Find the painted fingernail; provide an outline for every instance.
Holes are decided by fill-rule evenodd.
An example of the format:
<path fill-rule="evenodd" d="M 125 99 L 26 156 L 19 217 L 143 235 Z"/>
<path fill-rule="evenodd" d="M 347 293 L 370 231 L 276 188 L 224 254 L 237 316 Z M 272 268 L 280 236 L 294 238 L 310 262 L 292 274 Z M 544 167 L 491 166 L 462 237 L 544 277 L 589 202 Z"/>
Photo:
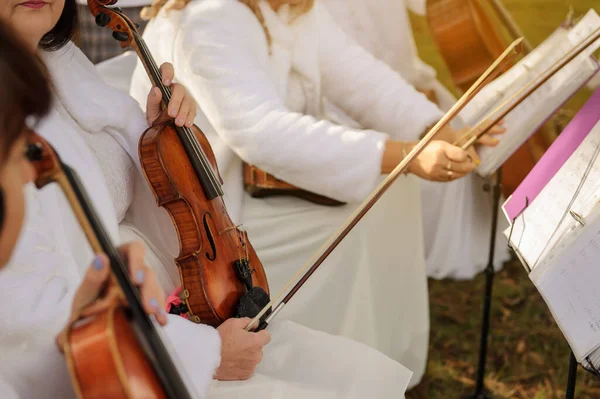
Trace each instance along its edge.
<path fill-rule="evenodd" d="M 144 271 L 142 270 L 138 270 L 136 273 L 136 279 L 139 284 L 142 284 L 144 280 Z"/>
<path fill-rule="evenodd" d="M 174 118 L 176 115 L 176 111 L 171 109 L 169 109 L 168 113 L 170 117 Z"/>
<path fill-rule="evenodd" d="M 158 309 L 159 306 L 157 301 L 156 299 L 152 299 L 149 301 L 151 306 L 154 308 Z"/>
<path fill-rule="evenodd" d="M 187 123 L 188 126 L 192 126 L 193 122 L 194 121 L 188 120 Z"/>
<path fill-rule="evenodd" d="M 183 118 L 177 118 L 176 120 L 176 124 L 181 125 L 183 125 L 184 122 Z"/>
<path fill-rule="evenodd" d="M 93 261 L 93 267 L 98 271 L 102 269 L 104 265 L 104 263 L 101 257 L 98 256 L 97 255 Z"/>
<path fill-rule="evenodd" d="M 171 84 L 171 80 L 169 79 L 165 79 L 164 82 L 164 84 L 168 86 L 169 85 Z"/>

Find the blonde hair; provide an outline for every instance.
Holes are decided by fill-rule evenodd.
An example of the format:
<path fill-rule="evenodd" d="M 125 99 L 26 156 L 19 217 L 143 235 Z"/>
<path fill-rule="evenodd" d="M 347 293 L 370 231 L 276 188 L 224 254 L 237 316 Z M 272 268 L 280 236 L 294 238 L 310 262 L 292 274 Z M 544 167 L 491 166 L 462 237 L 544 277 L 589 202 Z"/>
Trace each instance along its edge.
<path fill-rule="evenodd" d="M 184 8 L 192 0 L 154 0 L 151 5 L 143 8 L 140 13 L 140 17 L 144 20 L 148 20 L 152 19 L 158 15 L 162 8 L 166 5 L 165 11 L 174 10 L 180 10 Z M 165 4 L 169 3 L 168 5 Z"/>
<path fill-rule="evenodd" d="M 165 12 L 173 9 L 180 10 L 184 8 L 191 0 L 154 0 L 151 5 L 143 8 L 140 15 L 143 20 L 149 20 L 153 18 L 158 14 L 165 4 L 169 3 L 165 8 Z M 260 0 L 237 0 L 246 5 L 254 14 L 262 26 L 267 39 L 268 44 L 270 49 L 272 40 L 268 29 L 265 23 L 264 17 L 260 9 L 259 4 Z M 296 17 L 308 12 L 314 7 L 315 0 L 300 0 L 300 2 L 292 6 L 292 11 L 295 16 Z"/>

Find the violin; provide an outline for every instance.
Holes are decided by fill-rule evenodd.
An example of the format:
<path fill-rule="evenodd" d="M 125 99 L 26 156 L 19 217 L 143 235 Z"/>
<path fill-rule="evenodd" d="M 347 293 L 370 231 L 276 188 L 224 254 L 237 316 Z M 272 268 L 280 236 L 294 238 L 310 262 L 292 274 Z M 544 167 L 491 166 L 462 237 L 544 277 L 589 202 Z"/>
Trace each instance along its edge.
<path fill-rule="evenodd" d="M 63 163 L 52 147 L 39 136 L 31 134 L 26 154 L 37 171 L 36 185 L 39 190 L 53 181 L 60 186 L 80 223 L 94 252 L 104 252 L 110 260 L 111 274 L 107 285 L 96 302 L 80 312 L 73 315 L 66 329 L 66 338 L 63 348 L 74 389 L 78 398 L 153 399 L 192 399 L 185 384 L 160 336 L 159 329 L 145 312 L 139 290 L 131 280 L 127 264 L 111 241 L 109 236 L 86 193 L 75 171 Z"/>
<path fill-rule="evenodd" d="M 505 42 L 491 17 L 479 0 L 426 0 L 427 18 L 435 41 L 457 87 L 465 91 L 502 52 L 505 46 Z M 502 186 L 503 195 L 507 197 L 515 190 L 550 146 L 557 135 L 551 124 L 545 124 L 522 145 L 503 165 Z M 489 0 L 492 7 L 513 38 L 524 37 L 517 25 L 499 0 Z M 531 46 L 525 39 L 523 43 L 526 52 L 531 52 Z M 511 67 L 508 65 L 505 70 Z"/>
<path fill-rule="evenodd" d="M 281 180 L 261 169 L 253 165 L 243 162 L 243 178 L 245 191 L 251 196 L 255 198 L 262 198 L 274 196 L 292 196 L 303 199 L 316 204 L 328 206 L 337 206 L 344 205 L 345 203 L 305 190 Z"/>
<path fill-rule="evenodd" d="M 223 196 L 222 181 L 212 149 L 204 133 L 195 125 L 191 128 L 177 126 L 171 121 L 150 127 L 142 135 L 139 142 L 139 156 L 146 180 L 153 192 L 158 206 L 167 210 L 176 229 L 179 242 L 180 252 L 174 263 L 178 266 L 182 287 L 181 294 L 182 304 L 176 312 L 187 313 L 190 320 L 216 327 L 231 317 L 253 317 L 269 299 L 269 290 L 266 273 L 245 232 L 233 223 L 227 211 Z M 147 46 L 137 30 L 137 26 L 117 8 L 106 7 L 115 4 L 117 0 L 88 0 L 88 6 L 99 26 L 108 26 L 123 48 L 129 47 L 137 53 L 153 84 L 161 90 L 163 102 L 166 108 L 171 98 L 171 88 L 163 85 L 160 71 Z"/>

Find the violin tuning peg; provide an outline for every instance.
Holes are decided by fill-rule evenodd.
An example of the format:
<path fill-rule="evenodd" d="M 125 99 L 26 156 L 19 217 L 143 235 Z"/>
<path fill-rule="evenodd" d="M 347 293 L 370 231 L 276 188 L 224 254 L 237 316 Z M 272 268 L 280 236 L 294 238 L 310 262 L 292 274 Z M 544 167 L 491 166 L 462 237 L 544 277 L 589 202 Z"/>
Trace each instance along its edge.
<path fill-rule="evenodd" d="M 140 28 L 140 25 L 138 23 L 134 23 L 135 28 L 138 29 Z"/>
<path fill-rule="evenodd" d="M 113 32 L 112 37 L 119 41 L 126 41 L 129 39 L 129 35 L 127 33 L 123 32 Z"/>
<path fill-rule="evenodd" d="M 104 13 L 98 13 L 96 16 L 95 21 L 98 26 L 103 27 L 104 27 L 110 23 L 111 19 L 109 15 Z"/>

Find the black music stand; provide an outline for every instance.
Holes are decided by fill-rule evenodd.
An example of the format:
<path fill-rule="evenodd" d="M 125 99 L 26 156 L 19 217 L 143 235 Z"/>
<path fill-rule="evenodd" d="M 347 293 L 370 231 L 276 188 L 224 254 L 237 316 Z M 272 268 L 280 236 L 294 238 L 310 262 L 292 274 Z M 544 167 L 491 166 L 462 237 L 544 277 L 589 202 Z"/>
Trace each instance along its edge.
<path fill-rule="evenodd" d="M 568 399 L 575 399 L 575 392 L 576 380 L 578 364 L 574 355 L 571 351 L 570 356 L 567 384 L 565 398 Z"/>
<path fill-rule="evenodd" d="M 497 234 L 498 214 L 500 210 L 501 186 L 502 171 L 500 167 L 496 173 L 495 182 L 493 186 L 493 210 L 490 235 L 489 256 L 487 266 L 485 270 L 486 278 L 486 283 L 484 293 L 482 312 L 482 319 L 479 356 L 475 392 L 471 395 L 467 399 L 485 399 L 492 398 L 485 391 L 484 380 L 487 355 L 487 348 L 490 324 L 490 319 L 493 283 L 495 274 L 494 263 L 496 239 Z"/>

